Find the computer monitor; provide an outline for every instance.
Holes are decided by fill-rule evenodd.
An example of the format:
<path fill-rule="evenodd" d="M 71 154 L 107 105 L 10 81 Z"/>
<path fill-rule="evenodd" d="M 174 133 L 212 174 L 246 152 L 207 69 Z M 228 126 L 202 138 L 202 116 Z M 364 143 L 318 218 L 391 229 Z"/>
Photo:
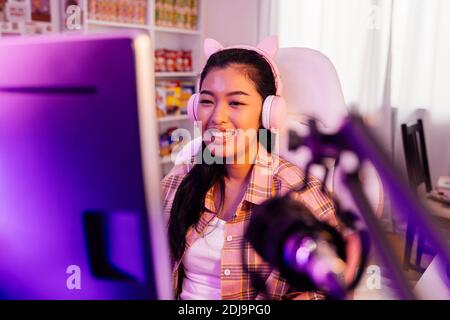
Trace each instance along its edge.
<path fill-rule="evenodd" d="M 158 158 L 157 126 L 154 103 L 154 82 L 150 37 L 137 32 L 111 35 L 64 35 L 28 38 L 7 38 L 0 40 L 0 299 L 171 299 L 170 266 L 165 222 L 162 216 L 159 186 L 160 172 Z"/>

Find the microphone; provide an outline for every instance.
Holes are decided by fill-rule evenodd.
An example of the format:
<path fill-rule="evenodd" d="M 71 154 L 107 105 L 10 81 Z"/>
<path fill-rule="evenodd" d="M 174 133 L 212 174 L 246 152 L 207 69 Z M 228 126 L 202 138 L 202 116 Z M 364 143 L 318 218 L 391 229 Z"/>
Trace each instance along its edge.
<path fill-rule="evenodd" d="M 288 194 L 284 196 L 271 198 L 255 208 L 245 233 L 245 237 L 261 257 L 279 270 L 281 274 L 297 291 L 322 291 L 332 299 L 344 299 L 346 291 L 343 276 L 346 264 L 345 241 L 337 230 L 326 223 L 319 220 L 303 205 Z"/>

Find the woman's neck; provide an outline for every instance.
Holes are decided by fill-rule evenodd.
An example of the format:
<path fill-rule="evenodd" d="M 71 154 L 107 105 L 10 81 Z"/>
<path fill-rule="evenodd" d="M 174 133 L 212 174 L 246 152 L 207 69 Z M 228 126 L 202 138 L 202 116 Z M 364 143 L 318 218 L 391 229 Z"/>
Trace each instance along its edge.
<path fill-rule="evenodd" d="M 235 182 L 244 181 L 248 176 L 252 168 L 252 164 L 229 164 L 226 166 L 227 170 L 227 180 L 230 180 Z"/>
<path fill-rule="evenodd" d="M 245 181 L 248 177 L 250 173 L 252 168 L 258 151 L 259 146 L 257 143 L 246 150 L 245 155 L 241 161 L 237 161 L 237 163 L 226 164 L 227 174 L 227 180 L 234 182 L 241 182 Z M 251 147 L 252 152 L 248 151 Z"/>

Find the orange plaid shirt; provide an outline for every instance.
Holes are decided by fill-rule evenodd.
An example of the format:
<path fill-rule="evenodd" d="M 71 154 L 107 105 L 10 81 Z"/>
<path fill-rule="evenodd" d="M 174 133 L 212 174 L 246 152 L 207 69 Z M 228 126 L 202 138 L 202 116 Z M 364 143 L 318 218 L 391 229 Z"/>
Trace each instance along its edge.
<path fill-rule="evenodd" d="M 292 292 L 286 280 L 281 277 L 277 269 L 272 267 L 260 257 L 243 237 L 253 209 L 264 201 L 274 196 L 283 194 L 292 189 L 301 185 L 304 180 L 304 171 L 276 155 L 270 154 L 260 145 L 252 171 L 248 188 L 234 216 L 225 226 L 224 244 L 221 256 L 221 293 L 222 299 L 244 300 L 263 299 L 321 299 L 322 295 L 312 292 Z M 337 227 L 334 205 L 330 198 L 320 190 L 321 182 L 316 178 L 310 177 L 307 187 L 304 191 L 295 193 L 295 198 L 309 208 L 319 219 Z M 174 167 L 161 182 L 163 199 L 163 211 L 166 217 L 170 216 L 171 207 L 178 187 L 193 165 L 180 164 Z M 188 229 L 186 236 L 186 247 L 184 252 L 200 237 L 216 214 L 213 195 L 213 187 L 207 192 L 205 200 L 205 209 L 201 215 L 198 223 Z M 246 257 L 247 268 L 259 274 L 265 281 L 267 291 L 266 295 L 257 292 L 243 267 L 242 256 Z M 174 293 L 179 293 L 179 279 L 181 260 L 174 262 L 173 268 Z M 245 251 L 243 256 L 242 247 Z"/>

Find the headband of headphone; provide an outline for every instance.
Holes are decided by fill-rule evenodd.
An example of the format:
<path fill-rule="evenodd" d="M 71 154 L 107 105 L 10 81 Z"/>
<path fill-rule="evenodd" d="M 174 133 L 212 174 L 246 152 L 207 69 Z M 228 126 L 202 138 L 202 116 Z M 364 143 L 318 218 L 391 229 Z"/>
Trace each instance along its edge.
<path fill-rule="evenodd" d="M 261 41 L 256 47 L 245 45 L 240 45 L 228 47 L 225 47 L 217 41 L 213 39 L 209 38 L 205 39 L 204 46 L 204 51 L 207 59 L 212 55 L 217 52 L 224 50 L 233 49 L 243 49 L 255 51 L 265 58 L 265 59 L 269 64 L 272 70 L 275 79 L 276 91 L 276 96 L 281 96 L 283 87 L 279 70 L 274 60 L 274 56 L 275 57 L 278 50 L 278 36 L 270 36 Z"/>

